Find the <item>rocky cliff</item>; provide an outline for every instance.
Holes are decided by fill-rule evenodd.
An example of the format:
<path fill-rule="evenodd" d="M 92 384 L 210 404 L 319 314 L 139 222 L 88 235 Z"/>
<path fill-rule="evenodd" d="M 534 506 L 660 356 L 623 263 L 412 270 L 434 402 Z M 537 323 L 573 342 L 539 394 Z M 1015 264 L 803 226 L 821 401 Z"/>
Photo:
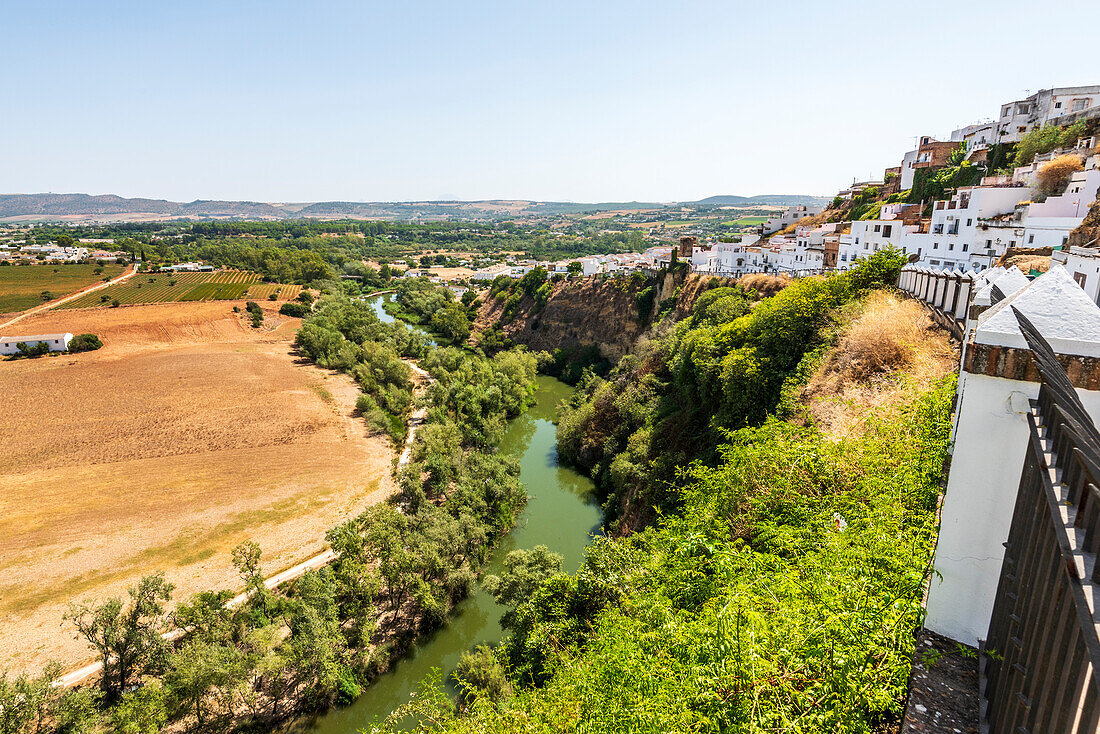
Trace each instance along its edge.
<path fill-rule="evenodd" d="M 674 318 L 678 319 L 690 313 L 694 301 L 706 287 L 710 278 L 693 274 L 664 273 L 644 281 L 621 278 L 603 278 L 592 276 L 555 282 L 549 299 L 540 309 L 530 297 L 524 298 L 516 315 L 511 321 L 499 326 L 506 337 L 533 350 L 568 349 L 596 345 L 603 356 L 615 361 L 627 353 L 650 327 L 661 304 L 671 307 Z M 503 299 L 486 298 L 479 312 L 474 328 L 479 332 L 499 324 L 503 310 Z M 639 295 L 649 287 L 654 287 L 651 312 L 642 318 L 639 312 Z"/>

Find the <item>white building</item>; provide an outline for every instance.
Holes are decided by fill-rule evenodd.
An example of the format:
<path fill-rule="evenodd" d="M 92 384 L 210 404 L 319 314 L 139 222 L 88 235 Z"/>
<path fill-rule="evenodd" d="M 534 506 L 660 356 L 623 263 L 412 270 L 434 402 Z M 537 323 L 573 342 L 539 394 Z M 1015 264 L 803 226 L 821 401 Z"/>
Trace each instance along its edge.
<path fill-rule="evenodd" d="M 1041 90 L 1024 99 L 1002 104 L 997 127 L 997 142 L 1011 143 L 1019 141 L 1026 133 L 1052 123 L 1058 124 L 1058 119 L 1068 114 L 1078 113 L 1100 106 L 1100 85 L 1068 87 Z"/>
<path fill-rule="evenodd" d="M 900 245 L 907 254 L 917 254 L 919 265 L 952 270 L 985 270 L 1010 247 L 1022 246 L 1024 238 L 1024 229 L 1015 211 L 1018 204 L 1028 199 L 1030 191 L 1022 187 L 968 187 L 960 189 L 950 200 L 938 200 L 934 204 L 928 232 L 904 232 Z"/>
<path fill-rule="evenodd" d="M 491 281 L 502 274 L 514 278 L 511 266 L 502 264 L 498 264 L 489 267 L 480 269 L 473 272 L 469 278 L 473 281 Z"/>
<path fill-rule="evenodd" d="M 966 144 L 967 155 L 987 148 L 998 141 L 998 124 L 992 121 L 972 124 L 953 131 L 949 139 L 953 142 L 962 142 Z"/>
<path fill-rule="evenodd" d="M 915 176 L 915 166 L 920 149 L 915 149 L 906 153 L 903 157 L 901 165 L 900 181 L 899 184 L 901 190 L 907 190 L 912 188 Z"/>
<path fill-rule="evenodd" d="M 10 355 L 19 353 L 18 343 L 25 343 L 29 348 L 41 343 L 46 343 L 52 352 L 58 352 L 67 351 L 69 344 L 74 335 L 70 333 L 62 334 L 48 334 L 24 336 L 0 336 L 0 355 Z"/>
<path fill-rule="evenodd" d="M 1034 202 L 1027 207 L 1023 245 L 1027 247 L 1051 247 L 1060 248 L 1068 239 L 1070 232 L 1082 223 L 1097 195 L 1100 185 L 1100 170 L 1079 171 L 1073 175 L 1065 193 L 1061 195 L 1049 197 L 1044 202 Z"/>
<path fill-rule="evenodd" d="M 762 226 L 764 233 L 775 232 L 785 228 L 803 218 L 821 213 L 824 209 L 819 206 L 793 206 L 788 208 L 778 216 L 767 219 Z"/>

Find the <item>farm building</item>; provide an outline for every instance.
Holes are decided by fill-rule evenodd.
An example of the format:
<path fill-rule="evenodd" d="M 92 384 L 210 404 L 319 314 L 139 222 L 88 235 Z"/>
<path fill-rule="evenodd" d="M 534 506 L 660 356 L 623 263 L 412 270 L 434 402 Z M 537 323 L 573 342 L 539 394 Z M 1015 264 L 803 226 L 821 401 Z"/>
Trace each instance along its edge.
<path fill-rule="evenodd" d="M 73 336 L 72 332 L 62 334 L 50 334 L 23 336 L 0 336 L 0 355 L 10 355 L 19 353 L 18 344 L 23 343 L 29 346 L 33 346 L 39 343 L 46 343 L 51 351 L 66 351 Z"/>

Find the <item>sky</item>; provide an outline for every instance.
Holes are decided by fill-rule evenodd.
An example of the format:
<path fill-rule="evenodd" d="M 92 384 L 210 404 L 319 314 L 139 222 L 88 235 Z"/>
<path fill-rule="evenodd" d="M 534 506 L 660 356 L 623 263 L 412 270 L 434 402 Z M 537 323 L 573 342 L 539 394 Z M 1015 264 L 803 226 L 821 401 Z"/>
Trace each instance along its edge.
<path fill-rule="evenodd" d="M 833 194 L 854 178 L 878 177 L 924 134 L 946 136 L 956 127 L 997 115 L 1000 104 L 1048 87 L 1100 83 L 1094 41 L 1073 29 L 1096 28 L 1100 13 L 1097 0 L 923 2 L 695 2 L 691 0 L 551 2 L 310 1 L 130 2 L 0 0 L 0 193 L 72 192 L 173 199 L 239 199 L 274 202 L 516 198 L 561 201 L 686 201 L 718 194 Z"/>

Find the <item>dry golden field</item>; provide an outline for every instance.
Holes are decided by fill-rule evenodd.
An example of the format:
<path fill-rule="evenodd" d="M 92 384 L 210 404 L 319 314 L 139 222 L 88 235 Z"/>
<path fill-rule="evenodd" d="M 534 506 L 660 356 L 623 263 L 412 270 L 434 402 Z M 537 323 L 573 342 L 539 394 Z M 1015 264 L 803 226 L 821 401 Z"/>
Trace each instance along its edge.
<path fill-rule="evenodd" d="M 357 391 L 349 379 L 297 362 L 290 343 L 299 321 L 278 316 L 274 303 L 265 306 L 266 328 L 254 331 L 229 302 L 204 302 L 43 313 L 18 324 L 27 333 L 61 331 L 98 333 L 106 345 L 98 352 L 0 363 L 0 395 L 6 397 L 0 428 L 0 668 L 35 669 L 51 657 L 73 665 L 89 656 L 62 617 L 69 601 L 119 594 L 142 574 L 162 569 L 177 586 L 176 600 L 206 588 L 237 588 L 228 552 L 240 541 L 253 538 L 263 546 L 266 571 L 276 572 L 322 549 L 325 530 L 390 492 L 391 449 L 385 439 L 365 437 L 364 424 L 351 415 Z"/>

